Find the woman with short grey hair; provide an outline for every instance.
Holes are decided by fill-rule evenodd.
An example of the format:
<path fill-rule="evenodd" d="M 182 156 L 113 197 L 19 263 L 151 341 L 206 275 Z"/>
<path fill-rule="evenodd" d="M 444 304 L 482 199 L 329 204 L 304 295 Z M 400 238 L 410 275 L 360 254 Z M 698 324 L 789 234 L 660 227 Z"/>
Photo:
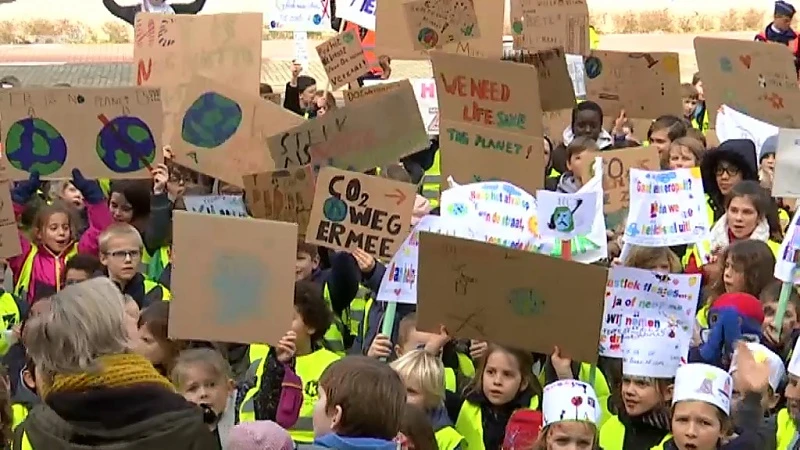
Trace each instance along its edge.
<path fill-rule="evenodd" d="M 78 445 L 94 448 L 138 448 L 146 441 L 147 448 L 194 449 L 213 449 L 218 446 L 203 419 L 203 411 L 174 392 L 172 384 L 157 372 L 145 358 L 130 351 L 124 321 L 124 297 L 108 278 L 96 278 L 67 287 L 52 297 L 52 307 L 43 314 L 30 320 L 26 325 L 23 338 L 30 356 L 36 364 L 36 383 L 43 400 L 41 405 L 33 409 L 15 434 L 13 449 L 44 449 L 67 448 Z"/>

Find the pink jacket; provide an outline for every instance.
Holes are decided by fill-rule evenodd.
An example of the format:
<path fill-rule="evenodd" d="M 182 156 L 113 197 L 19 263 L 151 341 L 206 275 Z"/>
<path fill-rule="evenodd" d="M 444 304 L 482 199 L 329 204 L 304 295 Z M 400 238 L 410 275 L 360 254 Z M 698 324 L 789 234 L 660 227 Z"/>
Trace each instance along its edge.
<path fill-rule="evenodd" d="M 74 243 L 57 256 L 45 246 L 34 244 L 20 231 L 19 236 L 22 251 L 20 255 L 8 259 L 8 263 L 12 271 L 15 285 L 18 281 L 26 259 L 33 245 L 37 247 L 37 253 L 34 257 L 30 283 L 28 288 L 27 301 L 33 303 L 36 285 L 43 285 L 51 286 L 57 291 L 61 289 L 68 254 L 77 246 L 77 252 L 98 256 L 98 237 L 112 222 L 111 214 L 106 201 L 99 204 L 85 204 L 89 226 L 78 242 Z M 13 206 L 15 214 L 18 218 L 24 207 L 15 203 Z"/>

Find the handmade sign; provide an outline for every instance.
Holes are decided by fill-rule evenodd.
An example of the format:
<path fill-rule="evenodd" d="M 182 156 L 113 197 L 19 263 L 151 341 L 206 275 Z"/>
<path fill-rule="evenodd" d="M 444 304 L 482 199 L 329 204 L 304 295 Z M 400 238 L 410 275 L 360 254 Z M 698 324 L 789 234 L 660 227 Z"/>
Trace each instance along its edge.
<path fill-rule="evenodd" d="M 563 136 L 564 131 L 571 125 L 571 114 L 572 108 L 556 111 L 544 112 L 542 117 L 543 127 L 543 134 L 546 136 L 551 136 L 557 141 L 559 137 Z"/>
<path fill-rule="evenodd" d="M 6 164 L 5 160 L 0 159 L 0 258 L 10 258 L 21 254 L 20 232 L 17 225 L 10 192 L 11 183 L 7 177 Z"/>
<path fill-rule="evenodd" d="M 416 0 L 399 0 L 397 1 L 378 1 L 376 12 L 376 29 L 381 29 L 380 33 L 375 33 L 376 45 L 375 54 L 387 54 L 398 60 L 427 60 L 429 55 L 426 51 L 415 48 L 414 42 L 418 40 L 416 36 L 412 39 L 408 38 L 411 25 L 405 11 L 405 4 Z M 459 42 L 452 42 L 443 46 L 443 50 L 449 52 L 484 58 L 499 59 L 502 55 L 503 23 L 506 9 L 497 7 L 497 0 L 472 0 L 478 22 L 477 27 L 480 31 L 480 37 Z"/>
<path fill-rule="evenodd" d="M 483 224 L 474 239 L 509 248 L 536 252 L 538 241 L 536 207 L 536 199 L 530 194 L 509 183 L 500 181 L 493 181 L 459 185 L 455 186 L 442 192 L 440 202 L 441 217 L 461 220 L 468 224 Z"/>
<path fill-rule="evenodd" d="M 567 54 L 566 59 L 568 70 L 571 80 L 576 98 L 585 99 L 586 94 L 585 79 L 585 70 L 583 58 L 581 55 Z"/>
<path fill-rule="evenodd" d="M 342 92 L 345 105 L 349 105 L 360 102 L 367 99 L 373 98 L 373 96 L 399 87 L 403 84 L 403 81 L 375 80 L 364 80 L 364 86 L 354 89 L 349 89 L 341 91 Z"/>
<path fill-rule="evenodd" d="M 663 115 L 674 115 L 682 118 L 682 109 L 679 60 L 677 53 L 633 53 L 609 51 L 592 51 L 590 56 L 586 57 L 584 62 L 587 99 L 598 103 L 606 116 L 618 116 L 621 110 L 625 110 L 627 117 L 653 119 Z"/>
<path fill-rule="evenodd" d="M 557 345 L 564 356 L 573 360 L 589 363 L 596 363 L 602 315 L 602 304 L 597 300 L 603 297 L 608 271 L 602 267 L 571 262 L 538 254 L 516 251 L 479 242 L 423 232 L 419 237 L 419 270 L 418 275 L 417 330 L 433 331 L 444 325 L 454 337 L 477 339 L 535 352 L 548 353 Z"/>
<path fill-rule="evenodd" d="M 241 195 L 205 195 L 203 196 L 184 196 L 183 199 L 187 211 L 196 213 L 225 216 L 240 217 L 249 217 Z"/>
<path fill-rule="evenodd" d="M 442 235 L 453 236 L 475 240 L 477 233 L 474 226 L 464 221 L 454 220 L 432 215 L 428 215 L 421 219 L 406 238 L 387 266 L 380 284 L 380 288 L 377 294 L 377 300 L 391 302 L 417 304 L 417 278 L 419 271 L 418 257 L 419 251 L 419 234 L 423 231 Z"/>
<path fill-rule="evenodd" d="M 388 259 L 395 253 L 402 243 L 408 231 L 416 195 L 415 186 L 411 184 L 337 169 L 332 167 L 325 167 L 320 170 L 317 179 L 312 210 L 306 235 L 306 242 L 338 250 L 359 248 L 379 259 Z"/>
<path fill-rule="evenodd" d="M 245 154 L 254 160 L 249 167 L 256 171 L 251 173 L 257 173 L 259 167 L 263 167 L 263 171 L 270 171 L 276 169 L 278 162 L 273 160 L 269 145 L 269 138 L 276 134 L 308 122 L 301 116 L 289 111 L 281 106 L 263 100 L 256 105 L 251 133 L 251 142 L 255 148 L 246 152 L 239 152 L 240 159 Z"/>
<path fill-rule="evenodd" d="M 267 0 L 265 13 L 269 20 L 267 24 L 270 31 L 322 31 L 329 32 L 331 28 L 331 2 L 316 0 Z"/>
<path fill-rule="evenodd" d="M 160 89 L 137 87 L 122 88 L 20 88 L 0 90 L 0 112 L 2 116 L 4 132 L 2 139 L 5 156 L 8 162 L 7 175 L 10 180 L 28 179 L 31 172 L 37 171 L 43 179 L 71 178 L 72 169 L 78 168 L 86 178 L 150 178 L 150 168 L 163 161 L 162 141 L 163 117 Z"/>
<path fill-rule="evenodd" d="M 305 31 L 294 31 L 292 34 L 292 38 L 294 49 L 294 62 L 300 65 L 306 71 L 309 67 L 310 54 L 309 56 L 308 33 Z"/>
<path fill-rule="evenodd" d="M 800 284 L 800 270 L 796 271 L 795 268 L 794 256 L 796 251 L 800 250 L 800 209 L 797 209 L 794 214 L 789 225 L 786 230 L 786 233 L 777 253 L 774 275 L 777 279 L 785 283 Z"/>
<path fill-rule="evenodd" d="M 531 136 L 542 137 L 541 110 L 537 73 L 534 67 L 511 62 L 490 60 L 446 53 L 439 51 L 430 51 L 431 59 L 440 108 L 440 127 L 447 127 L 459 122 L 492 129 Z"/>
<path fill-rule="evenodd" d="M 778 145 L 776 155 L 772 193 L 774 197 L 800 198 L 800 185 L 797 184 L 800 179 L 800 130 L 781 128 L 778 134 Z"/>
<path fill-rule="evenodd" d="M 768 138 L 777 135 L 779 131 L 778 127 L 761 121 L 739 112 L 727 106 L 723 105 L 719 110 L 716 117 L 715 131 L 718 138 L 722 141 L 733 139 L 749 139 L 755 144 L 757 156 L 760 153 L 764 141 Z"/>
<path fill-rule="evenodd" d="M 446 44 L 454 42 L 460 42 L 480 37 L 478 22 L 474 7 L 473 0 L 439 0 L 435 2 L 424 0 L 414 0 L 403 4 L 404 10 L 409 28 L 409 37 L 417 50 L 429 50 L 435 48 L 441 48 Z"/>
<path fill-rule="evenodd" d="M 414 94 L 410 84 L 404 81 L 402 86 L 386 92 L 374 99 L 331 111 L 322 116 L 269 137 L 267 143 L 277 168 L 285 168 L 313 163 L 316 167 L 331 166 L 357 171 L 363 171 L 397 161 L 404 156 L 428 147 L 428 136 L 420 118 Z"/>
<path fill-rule="evenodd" d="M 429 135 L 439 135 L 439 113 L 438 100 L 436 92 L 436 85 L 433 78 L 415 78 L 408 80 L 412 85 L 416 98 L 420 114 L 425 125 Z M 373 88 L 377 88 L 377 86 L 396 86 L 396 83 L 387 83 L 386 80 L 364 80 L 364 89 Z M 369 93 L 382 92 L 378 90 Z M 344 97 L 347 98 L 347 93 Z"/>
<path fill-rule="evenodd" d="M 291 325 L 295 312 L 293 302 L 297 225 L 244 218 L 224 217 L 175 211 L 174 223 L 172 289 L 174 297 L 170 307 L 169 334 L 170 339 L 203 340 L 237 343 L 261 342 L 276 345 Z"/>
<path fill-rule="evenodd" d="M 260 83 L 263 17 L 261 13 L 250 13 L 203 15 L 168 15 L 139 12 L 136 16 L 134 31 L 134 61 L 136 68 L 136 85 L 141 85 L 161 88 L 165 124 L 163 142 L 172 142 L 175 133 L 180 133 L 180 128 L 173 129 L 173 124 L 180 123 L 174 117 L 185 100 L 186 91 L 192 78 L 197 75 L 205 76 L 247 94 L 257 95 Z"/>
<path fill-rule="evenodd" d="M 695 243 L 705 238 L 710 229 L 706 202 L 699 167 L 657 172 L 645 171 L 634 168 L 630 169 L 630 209 L 624 236 L 626 244 L 648 246 L 669 246 Z"/>
<path fill-rule="evenodd" d="M 355 82 L 359 77 L 369 72 L 370 68 L 365 58 L 359 38 L 354 30 L 348 30 L 329 39 L 316 47 L 317 52 L 330 82 L 334 90 L 346 85 L 351 82 Z"/>
<path fill-rule="evenodd" d="M 579 236 L 588 235 L 591 231 L 595 217 L 600 211 L 596 208 L 598 192 L 587 192 L 571 194 L 561 193 L 543 190 L 539 190 L 536 196 L 538 205 L 537 212 L 539 217 L 538 224 L 538 233 L 541 239 L 570 240 Z"/>
<path fill-rule="evenodd" d="M 545 162 L 543 156 L 543 138 L 510 133 L 465 125 L 458 126 L 454 125 L 444 130 L 440 137 L 440 148 L 441 172 L 445 179 L 451 177 L 465 183 L 488 181 L 507 181 L 529 192 L 535 192 L 543 187 L 543 177 L 532 176 L 531 174 L 544 173 Z"/>
<path fill-rule="evenodd" d="M 247 205 L 254 218 L 273 220 L 298 224 L 298 231 L 301 236 L 305 235 L 308 225 L 314 194 L 314 181 L 310 165 L 251 175 L 244 177 L 244 182 Z"/>
<path fill-rule="evenodd" d="M 693 330 L 701 283 L 701 275 L 664 274 L 647 270 L 618 266 L 609 271 L 606 289 L 599 352 L 601 356 L 619 358 L 623 357 L 623 348 L 625 339 L 654 338 L 662 339 L 663 345 L 678 345 L 681 349 L 679 353 L 684 359 L 688 354 Z"/>
<path fill-rule="evenodd" d="M 781 44 L 716 38 L 696 37 L 694 43 L 698 67 L 703 76 L 704 93 L 710 123 L 715 124 L 717 111 L 723 104 L 751 117 L 779 127 L 790 128 L 800 128 L 800 110 L 794 107 L 800 100 L 800 91 L 797 84 L 797 71 L 794 64 L 794 57 L 787 46 Z"/>
<path fill-rule="evenodd" d="M 577 0 L 566 2 L 531 0 L 512 0 L 510 15 L 514 49 L 522 49 L 534 51 L 556 47 L 563 47 L 567 53 L 582 55 L 588 55 L 590 51 L 589 26 L 589 11 L 587 2 L 583 0 Z"/>
<path fill-rule="evenodd" d="M 568 109 L 570 110 L 574 107 L 578 90 L 574 86 L 573 76 L 568 67 L 566 55 L 561 47 L 558 47 L 532 52 L 526 50 L 510 52 L 504 56 L 504 60 L 533 65 L 537 70 L 539 86 L 539 93 L 541 97 L 541 107 L 544 112 Z M 580 88 L 585 92 L 585 87 Z"/>
<path fill-rule="evenodd" d="M 658 171 L 661 167 L 657 147 L 649 146 L 647 147 L 638 147 L 600 152 L 594 155 L 603 158 L 603 189 L 604 193 L 603 210 L 607 228 L 613 230 L 625 225 L 628 215 L 628 208 L 630 200 L 630 192 L 629 185 L 631 168 L 654 171 Z M 582 178 L 587 181 L 592 176 L 591 168 L 587 166 Z"/>
<path fill-rule="evenodd" d="M 336 4 L 336 17 L 356 24 L 361 27 L 374 31 L 376 29 L 375 22 L 375 16 L 377 0 L 353 0 L 342 2 Z"/>

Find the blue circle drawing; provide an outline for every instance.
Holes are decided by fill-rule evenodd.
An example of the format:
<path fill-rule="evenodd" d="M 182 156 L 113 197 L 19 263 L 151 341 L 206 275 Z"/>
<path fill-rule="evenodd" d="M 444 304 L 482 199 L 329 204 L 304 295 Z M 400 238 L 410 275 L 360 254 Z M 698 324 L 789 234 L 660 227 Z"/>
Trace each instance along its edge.
<path fill-rule="evenodd" d="M 312 19 L 314 24 L 316 25 L 320 25 L 322 21 L 322 17 L 318 14 L 315 14 Z"/>
<path fill-rule="evenodd" d="M 278 27 L 278 23 L 276 21 L 272 20 L 271 22 L 270 20 L 270 28 L 276 28 Z"/>
<path fill-rule="evenodd" d="M 146 123 L 137 117 L 127 116 L 120 116 L 106 123 L 98 134 L 96 142 L 96 151 L 103 164 L 111 170 L 118 173 L 129 173 L 138 171 L 146 168 L 143 160 L 150 164 L 155 161 L 156 151 L 156 145 L 154 137 L 150 129 Z"/>
<path fill-rule="evenodd" d="M 210 149 L 218 147 L 227 141 L 237 132 L 243 119 L 241 107 L 237 102 L 216 92 L 206 92 L 198 97 L 187 110 L 182 122 L 182 137 L 184 141 L 197 147 Z"/>
<path fill-rule="evenodd" d="M 733 71 L 733 65 L 731 61 L 728 57 L 721 57 L 719 61 L 720 65 L 720 69 L 722 72 L 729 73 Z"/>
<path fill-rule="evenodd" d="M 341 222 L 347 217 L 347 204 L 342 200 L 335 197 L 330 197 L 323 203 L 323 214 L 326 219 L 333 222 Z"/>
<path fill-rule="evenodd" d="M 603 67 L 600 59 L 594 56 L 590 56 L 585 59 L 584 65 L 587 76 L 591 79 L 597 78 L 602 72 Z"/>
<path fill-rule="evenodd" d="M 25 118 L 14 123 L 9 126 L 5 141 L 6 155 L 10 164 L 17 169 L 29 172 L 35 171 L 42 175 L 50 175 L 63 167 L 67 157 L 67 144 L 60 132 L 51 123 L 39 118 Z"/>
<path fill-rule="evenodd" d="M 463 216 L 467 214 L 469 208 L 465 204 L 461 203 L 455 203 L 448 206 L 448 213 L 453 216 Z"/>
<path fill-rule="evenodd" d="M 212 286 L 216 303 L 216 316 L 222 325 L 230 325 L 245 321 L 259 314 L 263 314 L 262 301 L 266 288 L 270 281 L 270 273 L 263 264 L 262 260 L 254 254 L 243 253 L 237 254 L 223 255 L 214 259 L 212 271 Z"/>

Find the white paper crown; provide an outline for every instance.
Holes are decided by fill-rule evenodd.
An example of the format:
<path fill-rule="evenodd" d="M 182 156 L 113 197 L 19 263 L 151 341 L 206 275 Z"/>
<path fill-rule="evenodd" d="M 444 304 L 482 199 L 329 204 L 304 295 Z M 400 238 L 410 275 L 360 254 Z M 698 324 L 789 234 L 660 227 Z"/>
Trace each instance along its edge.
<path fill-rule="evenodd" d="M 655 338 L 642 337 L 640 338 L 625 338 L 622 343 L 623 359 L 623 374 L 629 376 L 669 379 L 674 378 L 681 363 L 681 349 L 676 339 L 667 341 Z"/>
<path fill-rule="evenodd" d="M 759 343 L 753 343 L 747 342 L 747 346 L 753 354 L 755 361 L 768 364 L 770 369 L 769 384 L 773 391 L 776 393 L 785 374 L 783 359 L 765 346 Z M 737 368 L 737 359 L 738 351 L 734 351 L 732 362 L 729 371 L 732 375 Z"/>
<path fill-rule="evenodd" d="M 586 421 L 598 424 L 600 417 L 601 408 L 594 390 L 589 384 L 575 380 L 561 380 L 547 385 L 544 389 L 542 410 L 544 417 L 543 424 L 544 426 L 563 421 Z"/>
<path fill-rule="evenodd" d="M 800 339 L 798 339 L 793 349 L 791 358 L 789 363 L 787 367 L 787 371 L 792 375 L 800 377 Z"/>
<path fill-rule="evenodd" d="M 717 367 L 705 364 L 691 363 L 680 367 L 677 371 L 674 388 L 673 404 L 682 401 L 703 401 L 718 407 L 726 414 L 730 414 L 730 406 L 732 391 L 732 378 L 728 373 Z"/>

